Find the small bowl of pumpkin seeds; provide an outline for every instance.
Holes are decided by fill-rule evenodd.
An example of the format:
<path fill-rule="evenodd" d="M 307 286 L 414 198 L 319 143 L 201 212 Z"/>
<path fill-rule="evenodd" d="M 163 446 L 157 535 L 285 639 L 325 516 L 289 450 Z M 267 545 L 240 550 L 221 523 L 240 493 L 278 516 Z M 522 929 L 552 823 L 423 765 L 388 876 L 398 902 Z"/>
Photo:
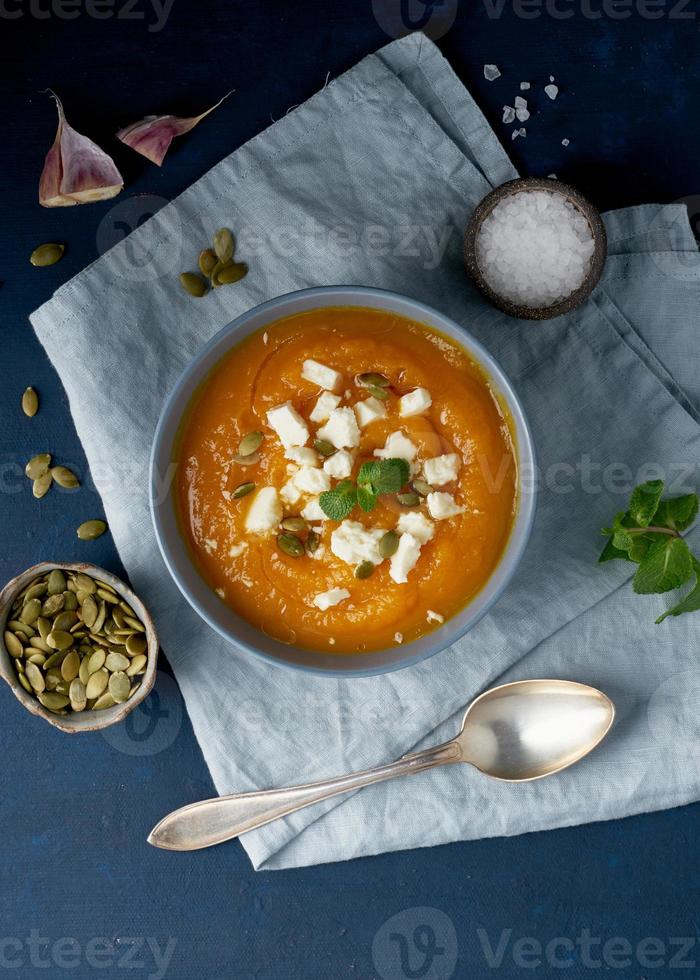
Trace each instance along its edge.
<path fill-rule="evenodd" d="M 97 731 L 122 721 L 150 692 L 155 680 L 159 644 L 153 622 L 142 602 L 124 582 L 105 570 L 87 563 L 42 562 L 11 580 L 0 594 L 0 674 L 23 706 L 64 732 Z"/>

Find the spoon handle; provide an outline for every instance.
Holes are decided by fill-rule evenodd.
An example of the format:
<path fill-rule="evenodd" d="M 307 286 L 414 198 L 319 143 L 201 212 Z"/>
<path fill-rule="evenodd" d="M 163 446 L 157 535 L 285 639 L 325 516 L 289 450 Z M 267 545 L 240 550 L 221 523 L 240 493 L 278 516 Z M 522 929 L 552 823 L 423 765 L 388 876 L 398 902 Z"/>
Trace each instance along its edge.
<path fill-rule="evenodd" d="M 461 761 L 463 752 L 456 740 L 403 757 L 392 763 L 355 773 L 286 789 L 251 792 L 206 800 L 189 805 L 170 813 L 151 832 L 148 842 L 157 847 L 170 850 L 185 851 L 201 849 L 235 838 L 241 834 L 293 813 L 307 806 L 362 787 L 399 776 L 409 775 L 438 766 Z"/>

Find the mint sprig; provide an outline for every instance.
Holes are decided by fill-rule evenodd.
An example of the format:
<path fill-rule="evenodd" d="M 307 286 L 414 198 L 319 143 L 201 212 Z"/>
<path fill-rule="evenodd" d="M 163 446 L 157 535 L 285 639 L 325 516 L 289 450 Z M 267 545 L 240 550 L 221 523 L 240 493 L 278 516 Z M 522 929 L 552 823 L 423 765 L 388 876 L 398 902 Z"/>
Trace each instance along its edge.
<path fill-rule="evenodd" d="M 656 479 L 640 485 L 632 492 L 628 510 L 617 514 L 611 526 L 603 530 L 609 539 L 599 559 L 599 563 L 617 559 L 630 561 L 638 565 L 633 581 L 633 590 L 639 594 L 654 594 L 663 593 L 679 588 L 693 579 L 693 586 L 686 596 L 657 619 L 658 624 L 667 617 L 700 610 L 700 563 L 691 552 L 681 533 L 693 524 L 698 512 L 699 499 L 696 493 L 661 501 L 664 482 Z"/>
<path fill-rule="evenodd" d="M 398 493 L 408 481 L 410 474 L 409 464 L 405 459 L 397 458 L 366 462 L 361 467 L 355 484 L 350 480 L 343 480 L 334 488 L 319 495 L 319 505 L 330 520 L 343 521 L 358 504 L 364 512 L 372 512 L 380 495 Z"/>

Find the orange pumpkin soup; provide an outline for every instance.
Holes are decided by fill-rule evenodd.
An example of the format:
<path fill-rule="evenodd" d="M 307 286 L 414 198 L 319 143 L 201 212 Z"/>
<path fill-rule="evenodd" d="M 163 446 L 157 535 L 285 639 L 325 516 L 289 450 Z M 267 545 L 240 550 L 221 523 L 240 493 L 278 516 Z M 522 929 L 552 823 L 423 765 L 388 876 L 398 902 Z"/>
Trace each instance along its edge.
<path fill-rule="evenodd" d="M 485 585 L 505 549 L 516 506 L 516 465 L 509 424 L 482 370 L 458 344 L 427 326 L 383 311 L 345 307 L 321 309 L 283 319 L 248 337 L 221 361 L 191 404 L 180 438 L 177 495 L 180 521 L 201 573 L 225 604 L 272 637 L 305 648 L 341 654 L 367 652 L 410 641 L 434 629 L 465 606 Z M 376 496 L 352 507 L 362 463 L 377 462 L 376 480 L 400 459 L 401 486 Z M 328 518 L 329 499 L 343 495 L 353 509 L 339 520 Z"/>

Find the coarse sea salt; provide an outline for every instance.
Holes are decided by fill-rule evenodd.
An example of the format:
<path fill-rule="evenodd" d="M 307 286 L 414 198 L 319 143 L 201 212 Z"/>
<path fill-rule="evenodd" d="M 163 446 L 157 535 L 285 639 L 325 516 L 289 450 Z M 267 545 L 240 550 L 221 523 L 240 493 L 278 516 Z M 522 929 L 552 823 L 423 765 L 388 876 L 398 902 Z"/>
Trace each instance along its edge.
<path fill-rule="evenodd" d="M 502 297 L 520 305 L 539 308 L 549 306 L 566 298 L 582 284 L 590 268 L 594 249 L 594 241 L 588 221 L 580 211 L 560 194 L 551 191 L 519 191 L 502 199 L 482 222 L 476 241 L 476 255 L 479 268 L 487 284 Z"/>
<path fill-rule="evenodd" d="M 486 80 L 491 81 L 495 80 L 500 77 L 501 73 L 497 66 L 493 64 L 484 65 L 483 70 L 484 76 Z"/>

